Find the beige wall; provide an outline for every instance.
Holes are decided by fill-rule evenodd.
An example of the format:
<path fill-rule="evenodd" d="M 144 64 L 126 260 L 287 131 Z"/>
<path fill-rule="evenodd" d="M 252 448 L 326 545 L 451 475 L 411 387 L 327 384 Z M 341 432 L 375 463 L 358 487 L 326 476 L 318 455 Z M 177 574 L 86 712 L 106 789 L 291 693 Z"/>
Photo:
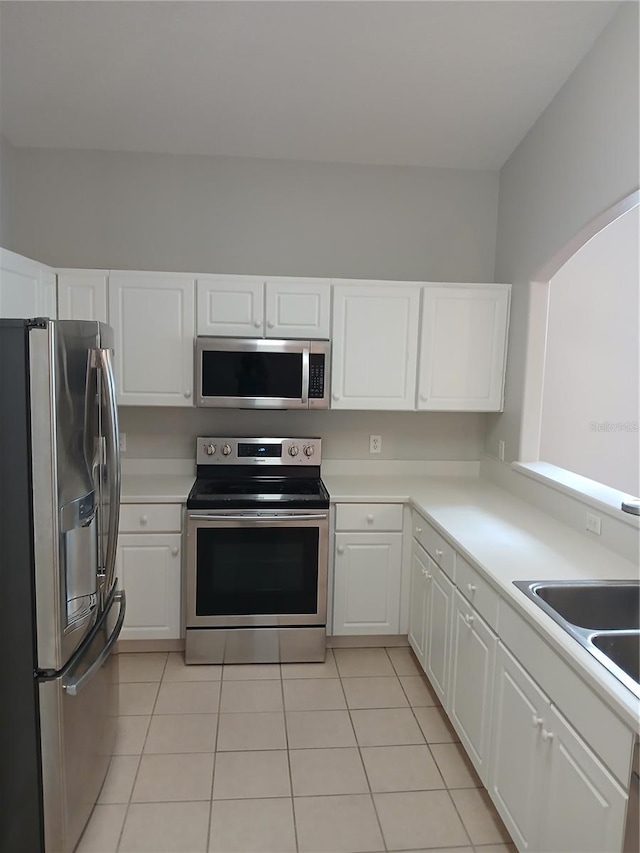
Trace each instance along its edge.
<path fill-rule="evenodd" d="M 506 441 L 505 458 L 512 462 L 519 454 L 528 315 L 528 283 L 535 278 L 537 271 L 551 260 L 581 228 L 614 203 L 638 188 L 638 121 L 639 99 L 638 72 L 638 3 L 623 2 L 613 19 L 585 58 L 501 170 L 496 261 L 496 278 L 513 283 L 508 363 L 504 413 L 488 417 L 486 452 L 497 457 L 498 440 Z"/>
<path fill-rule="evenodd" d="M 234 436 L 245 435 L 257 437 L 320 436 L 323 440 L 323 456 L 328 459 L 473 461 L 480 458 L 484 434 L 484 415 L 469 413 L 416 413 L 327 411 L 319 412 L 271 412 L 198 409 L 120 407 L 120 430 L 126 434 L 127 447 L 124 456 L 131 458 L 146 458 L 195 459 L 195 437 L 202 435 Z M 369 437 L 370 433 L 382 435 L 382 453 L 378 455 L 369 455 Z"/>
<path fill-rule="evenodd" d="M 402 279 L 493 281 L 498 189 L 498 172 L 486 171 L 367 166 L 226 158 L 42 149 L 16 149 L 16 178 L 20 188 L 16 206 L 17 251 L 54 266 Z"/>
<path fill-rule="evenodd" d="M 0 246 L 12 250 L 15 244 L 15 230 L 14 226 L 15 214 L 14 188 L 15 150 L 6 137 L 0 134 Z"/>

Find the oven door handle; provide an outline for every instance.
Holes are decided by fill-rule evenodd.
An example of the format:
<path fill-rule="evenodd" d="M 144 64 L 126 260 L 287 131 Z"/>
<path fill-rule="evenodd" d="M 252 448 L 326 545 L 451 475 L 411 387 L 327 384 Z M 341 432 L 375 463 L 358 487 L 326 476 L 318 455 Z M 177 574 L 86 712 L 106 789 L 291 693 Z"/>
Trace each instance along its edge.
<path fill-rule="evenodd" d="M 326 513 L 318 514 L 289 514 L 285 515 L 281 514 L 275 515 L 221 515 L 188 514 L 189 520 L 204 521 L 235 521 L 260 522 L 264 521 L 273 522 L 287 522 L 301 520 L 322 520 L 328 517 Z"/>

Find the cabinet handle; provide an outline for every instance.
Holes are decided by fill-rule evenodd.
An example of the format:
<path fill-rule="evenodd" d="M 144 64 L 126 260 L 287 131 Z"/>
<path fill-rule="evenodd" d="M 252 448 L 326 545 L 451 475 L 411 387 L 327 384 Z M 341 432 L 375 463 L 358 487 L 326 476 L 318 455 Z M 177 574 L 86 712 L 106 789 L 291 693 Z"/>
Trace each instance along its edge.
<path fill-rule="evenodd" d="M 332 399 L 335 401 L 337 401 L 340 399 L 340 395 L 336 392 L 335 391 L 332 395 Z"/>
<path fill-rule="evenodd" d="M 174 557 L 178 555 L 179 551 L 179 550 L 178 546 L 175 546 L 171 548 L 171 553 Z"/>
<path fill-rule="evenodd" d="M 546 742 L 549 741 L 553 740 L 554 736 L 554 733 L 550 732 L 543 728 L 541 734 L 542 740 Z"/>
<path fill-rule="evenodd" d="M 189 390 L 186 390 L 184 393 L 184 397 L 188 399 L 192 398 L 191 397 L 191 393 L 193 393 Z"/>
<path fill-rule="evenodd" d="M 344 553 L 344 546 L 340 545 L 338 545 L 336 551 L 337 549 L 337 553 L 340 554 Z"/>
<path fill-rule="evenodd" d="M 415 529 L 415 533 L 418 535 L 422 533 L 423 531 L 424 530 L 420 527 L 416 527 Z"/>
<path fill-rule="evenodd" d="M 149 520 L 149 519 L 147 515 L 142 515 L 140 519 L 140 524 L 143 526 L 147 525 Z"/>
<path fill-rule="evenodd" d="M 268 328 L 274 328 L 275 324 L 274 322 L 270 320 L 267 323 Z"/>
<path fill-rule="evenodd" d="M 440 549 L 435 549 L 435 553 L 437 557 L 442 558 L 444 552 Z"/>
<path fill-rule="evenodd" d="M 473 583 L 468 583 L 467 586 L 468 591 L 471 595 L 472 594 L 476 591 L 476 585 L 472 584 Z"/>
<path fill-rule="evenodd" d="M 535 714 L 533 714 L 532 719 L 532 725 L 537 728 L 537 727 L 542 726 L 542 725 L 544 721 L 542 717 L 539 717 Z"/>
<path fill-rule="evenodd" d="M 428 399 L 428 395 L 424 394 L 421 394 L 420 396 L 420 400 L 426 402 Z"/>
<path fill-rule="evenodd" d="M 262 321 L 258 319 L 257 319 L 255 320 L 254 321 L 254 327 L 258 328 L 262 325 Z"/>
<path fill-rule="evenodd" d="M 474 620 L 474 617 L 470 615 L 466 614 L 465 613 L 464 620 L 465 623 L 468 628 L 471 628 L 472 625 Z"/>
<path fill-rule="evenodd" d="M 372 524 L 374 521 L 374 517 L 372 514 L 368 514 L 366 518 L 367 522 L 367 523 Z"/>

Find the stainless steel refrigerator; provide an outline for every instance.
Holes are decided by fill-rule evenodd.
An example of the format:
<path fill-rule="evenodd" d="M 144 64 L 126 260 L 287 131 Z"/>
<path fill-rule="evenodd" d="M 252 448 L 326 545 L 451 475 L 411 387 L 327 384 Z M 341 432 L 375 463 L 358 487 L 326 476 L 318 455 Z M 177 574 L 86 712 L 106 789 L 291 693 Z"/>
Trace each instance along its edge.
<path fill-rule="evenodd" d="M 114 575 L 120 498 L 120 469 L 116 400 L 111 362 L 112 328 L 96 321 L 0 320 L 0 851 L 70 853 L 75 848 L 99 794 L 113 749 L 117 716 L 117 657 L 111 653 L 124 619 L 126 601 Z"/>

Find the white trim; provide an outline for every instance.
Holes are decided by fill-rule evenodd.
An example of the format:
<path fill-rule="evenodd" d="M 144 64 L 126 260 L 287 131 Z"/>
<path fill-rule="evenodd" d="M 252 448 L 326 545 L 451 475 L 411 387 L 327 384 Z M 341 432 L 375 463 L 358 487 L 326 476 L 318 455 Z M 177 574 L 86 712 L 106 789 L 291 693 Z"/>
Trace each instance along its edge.
<path fill-rule="evenodd" d="M 625 501 L 634 500 L 638 497 L 623 492 L 567 470 L 546 462 L 525 463 L 515 462 L 511 464 L 512 470 L 538 481 L 549 487 L 579 500 L 583 503 L 611 516 L 632 526 L 640 529 L 640 517 L 621 511 L 621 503 Z"/>

